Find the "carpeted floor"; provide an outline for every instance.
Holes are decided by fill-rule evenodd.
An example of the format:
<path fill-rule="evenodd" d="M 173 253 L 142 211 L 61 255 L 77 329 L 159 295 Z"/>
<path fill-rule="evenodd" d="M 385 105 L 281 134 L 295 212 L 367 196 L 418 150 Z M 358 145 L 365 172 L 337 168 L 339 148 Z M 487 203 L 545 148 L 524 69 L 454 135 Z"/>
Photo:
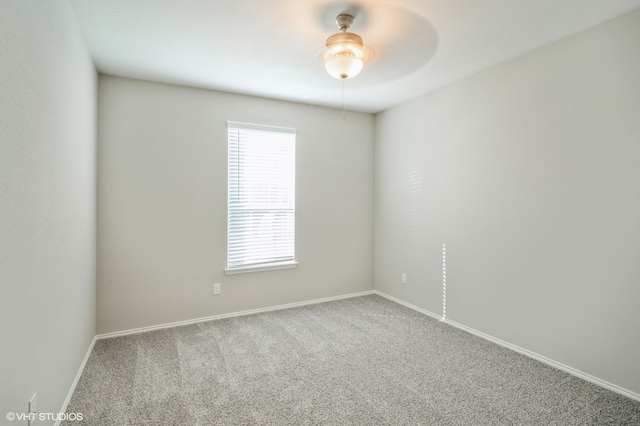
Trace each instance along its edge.
<path fill-rule="evenodd" d="M 97 341 L 67 411 L 71 413 L 82 413 L 84 421 L 62 423 L 68 425 L 514 425 L 640 425 L 640 402 L 629 399 L 447 325 L 376 295 L 372 295 L 284 310 L 227 319 Z"/>

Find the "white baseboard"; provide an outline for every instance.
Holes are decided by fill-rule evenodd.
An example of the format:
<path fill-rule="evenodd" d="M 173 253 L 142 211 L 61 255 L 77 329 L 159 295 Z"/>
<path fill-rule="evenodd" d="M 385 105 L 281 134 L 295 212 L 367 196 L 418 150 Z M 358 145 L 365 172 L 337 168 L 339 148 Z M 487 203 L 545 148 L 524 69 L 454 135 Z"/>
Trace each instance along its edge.
<path fill-rule="evenodd" d="M 504 347 L 529 357 L 560 370 L 564 371 L 572 375 L 632 399 L 640 401 L 640 394 L 628 390 L 571 367 L 558 362 L 528 350 L 494 337 L 453 321 L 446 319 L 444 322 L 467 332 Z"/>
<path fill-rule="evenodd" d="M 375 290 L 374 289 L 374 293 L 397 303 L 424 314 L 438 320 L 442 320 L 442 317 L 435 314 L 429 311 L 419 307 L 411 304 L 400 299 L 398 299 L 385 293 Z"/>
<path fill-rule="evenodd" d="M 95 335 L 88 348 L 84 358 L 71 385 L 71 386 L 67 395 L 59 412 L 61 413 L 65 413 L 67 409 L 72 397 L 76 387 L 80 379 L 86 365 L 94 347 L 97 338 Z M 55 426 L 59 426 L 62 420 L 62 419 L 55 421 Z"/>
<path fill-rule="evenodd" d="M 496 344 L 524 355 L 577 377 L 617 393 L 634 400 L 640 401 L 640 394 L 628 390 L 593 376 L 523 348 L 517 346 L 479 331 L 442 317 L 431 312 L 386 294 L 374 289 L 374 293 L 419 312 L 439 320 L 445 323 L 482 338 Z"/>
<path fill-rule="evenodd" d="M 324 298 L 286 304 L 263 308 L 254 309 L 212 316 L 157 325 L 132 329 L 109 333 L 97 335 L 95 339 L 103 339 L 141 333 L 151 331 L 187 325 L 221 319 L 256 314 L 266 312 L 293 308 L 303 306 L 350 298 L 374 294 L 374 290 Z"/>

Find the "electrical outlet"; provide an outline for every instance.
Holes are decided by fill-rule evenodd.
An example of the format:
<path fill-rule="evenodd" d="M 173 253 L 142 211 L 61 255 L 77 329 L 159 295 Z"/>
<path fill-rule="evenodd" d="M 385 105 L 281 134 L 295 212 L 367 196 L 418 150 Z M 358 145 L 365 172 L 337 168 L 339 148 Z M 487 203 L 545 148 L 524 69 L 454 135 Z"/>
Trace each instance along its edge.
<path fill-rule="evenodd" d="M 219 295 L 221 292 L 221 285 L 220 283 L 217 283 L 213 284 L 213 294 L 215 295 Z"/>
<path fill-rule="evenodd" d="M 406 273 L 402 273 L 401 278 L 403 284 L 407 284 L 407 275 Z"/>

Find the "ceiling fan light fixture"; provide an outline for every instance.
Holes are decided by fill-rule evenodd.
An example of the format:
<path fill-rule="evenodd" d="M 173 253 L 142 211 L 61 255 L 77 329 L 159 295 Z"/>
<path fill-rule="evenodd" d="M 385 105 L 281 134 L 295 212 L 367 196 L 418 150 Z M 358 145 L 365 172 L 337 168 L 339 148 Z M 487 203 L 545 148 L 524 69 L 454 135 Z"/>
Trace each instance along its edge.
<path fill-rule="evenodd" d="M 346 14 L 341 14 L 336 18 L 336 22 L 340 28 L 341 32 L 336 33 L 327 38 L 326 43 L 326 52 L 324 57 L 325 67 L 328 73 L 335 78 L 344 80 L 354 77 L 359 74 L 363 67 L 364 47 L 362 38 L 358 35 L 347 31 L 353 22 L 353 16 Z"/>
<path fill-rule="evenodd" d="M 363 63 L 362 59 L 356 57 L 348 52 L 341 52 L 326 59 L 325 66 L 328 73 L 333 77 L 339 79 L 349 79 L 359 74 L 363 67 Z"/>

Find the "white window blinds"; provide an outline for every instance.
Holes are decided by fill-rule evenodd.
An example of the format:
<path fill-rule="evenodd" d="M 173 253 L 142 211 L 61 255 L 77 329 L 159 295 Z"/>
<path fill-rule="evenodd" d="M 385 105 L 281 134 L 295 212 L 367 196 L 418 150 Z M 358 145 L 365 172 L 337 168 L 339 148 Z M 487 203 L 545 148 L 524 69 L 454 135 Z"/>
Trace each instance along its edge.
<path fill-rule="evenodd" d="M 228 234 L 227 269 L 229 270 L 295 260 L 295 129 L 241 123 L 228 121 L 227 125 L 228 129 Z"/>

